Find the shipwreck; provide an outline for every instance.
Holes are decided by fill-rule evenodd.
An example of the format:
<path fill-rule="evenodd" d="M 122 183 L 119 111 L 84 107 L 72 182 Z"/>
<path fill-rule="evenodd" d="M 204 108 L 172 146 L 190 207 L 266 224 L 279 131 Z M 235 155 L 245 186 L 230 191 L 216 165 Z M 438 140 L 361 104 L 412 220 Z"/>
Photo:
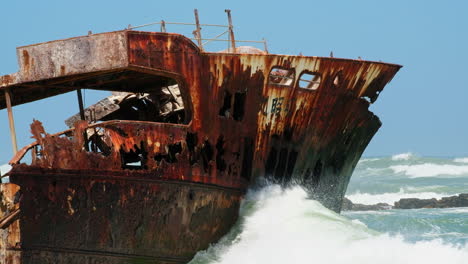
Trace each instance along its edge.
<path fill-rule="evenodd" d="M 197 14 L 193 38 L 166 32 L 165 26 L 171 23 L 160 21 L 161 32 L 135 31 L 136 27 L 108 33 L 93 34 L 16 48 L 20 71 L 0 77 L 0 109 L 7 109 L 15 155 L 10 162 L 12 168 L 4 177 L 0 192 L 0 264 L 53 263 L 186 263 L 199 251 L 221 238 L 237 220 L 239 205 L 247 187 L 263 177 L 285 185 L 294 182 L 302 185 L 326 206 L 339 212 L 351 174 L 364 150 L 381 125 L 380 120 L 368 109 L 401 66 L 387 63 L 329 57 L 295 56 L 270 54 L 267 50 L 237 45 L 228 9 L 229 25 L 225 26 L 229 48 L 221 52 L 205 52 L 200 26 Z M 34 142 L 17 150 L 12 107 L 70 92 L 77 93 L 77 114 L 66 120 L 63 133 L 49 134 L 40 121 L 34 120 L 30 127 Z M 111 91 L 107 97 L 86 108 L 82 105 L 82 89 Z"/>

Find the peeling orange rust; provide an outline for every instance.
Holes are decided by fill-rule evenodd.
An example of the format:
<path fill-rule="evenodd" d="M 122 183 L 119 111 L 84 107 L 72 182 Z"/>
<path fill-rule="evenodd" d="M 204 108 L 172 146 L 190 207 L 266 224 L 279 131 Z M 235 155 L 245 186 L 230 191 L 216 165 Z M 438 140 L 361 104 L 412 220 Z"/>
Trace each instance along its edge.
<path fill-rule="evenodd" d="M 125 30 L 55 41 L 18 48 L 20 68 L 18 73 L 1 77 L 1 89 L 10 88 L 14 106 L 83 88 L 125 92 L 102 103 L 112 105 L 114 110 L 104 109 L 99 120 L 77 120 L 72 128 L 57 134 L 48 134 L 39 120 L 32 123 L 31 130 L 35 142 L 21 149 L 11 161 L 12 169 L 8 174 L 10 182 L 1 184 L 0 221 L 9 219 L 0 231 L 0 264 L 53 263 L 187 263 L 198 250 L 205 249 L 228 232 L 237 219 L 239 204 L 247 188 L 263 177 L 284 185 L 294 182 L 299 183 L 326 206 L 338 212 L 352 172 L 365 148 L 382 123 L 368 109 L 401 66 L 387 63 L 323 57 L 275 55 L 243 47 L 235 48 L 245 53 L 203 53 L 189 38 L 176 34 Z M 0 93 L 0 109 L 6 108 L 4 93 Z M 177 101 L 173 91 L 180 92 L 181 100 Z M 30 165 L 25 161 L 28 154 L 32 155 Z M 172 99 L 161 103 L 162 95 Z M 89 113 L 100 111 L 97 105 Z"/>

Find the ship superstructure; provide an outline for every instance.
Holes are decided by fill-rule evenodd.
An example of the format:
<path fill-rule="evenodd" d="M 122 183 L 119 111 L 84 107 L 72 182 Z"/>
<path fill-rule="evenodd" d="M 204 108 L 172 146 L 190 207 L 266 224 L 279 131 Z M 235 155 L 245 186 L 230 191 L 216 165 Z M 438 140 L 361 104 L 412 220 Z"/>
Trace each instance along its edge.
<path fill-rule="evenodd" d="M 223 52 L 207 52 L 184 35 L 162 32 L 144 32 L 128 29 L 48 42 L 18 48 L 19 72 L 0 77 L 0 109 L 7 109 L 10 114 L 14 106 L 70 92 L 77 92 L 79 98 L 82 89 L 112 91 L 111 95 L 89 108 L 80 107 L 80 113 L 66 121 L 71 128 L 56 134 L 49 134 L 39 121 L 33 121 L 31 129 L 35 142 L 19 150 L 10 162 L 9 183 L 1 184 L 0 243 L 0 263 L 142 263 L 186 263 L 197 252 L 222 237 L 237 220 L 239 204 L 247 187 L 262 176 L 284 185 L 293 182 L 301 184 L 327 207 L 339 212 L 350 176 L 362 153 L 382 123 L 368 109 L 401 66 L 393 64 L 327 57 L 294 56 L 270 54 L 264 50 L 235 46 L 234 35 L 230 39 L 231 47 Z M 31 156 L 29 165 L 24 162 L 26 155 Z"/>

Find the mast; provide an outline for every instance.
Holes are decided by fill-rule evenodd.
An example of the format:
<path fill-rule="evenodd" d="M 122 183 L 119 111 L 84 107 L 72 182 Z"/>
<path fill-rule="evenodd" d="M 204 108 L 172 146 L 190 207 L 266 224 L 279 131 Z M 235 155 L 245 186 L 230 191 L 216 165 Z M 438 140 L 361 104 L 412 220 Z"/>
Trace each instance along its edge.
<path fill-rule="evenodd" d="M 229 9 L 225 9 L 226 14 L 227 13 L 229 25 L 229 37 L 231 44 L 232 52 L 235 52 L 236 48 L 235 39 L 233 29 L 231 14 L 231 10 Z"/>

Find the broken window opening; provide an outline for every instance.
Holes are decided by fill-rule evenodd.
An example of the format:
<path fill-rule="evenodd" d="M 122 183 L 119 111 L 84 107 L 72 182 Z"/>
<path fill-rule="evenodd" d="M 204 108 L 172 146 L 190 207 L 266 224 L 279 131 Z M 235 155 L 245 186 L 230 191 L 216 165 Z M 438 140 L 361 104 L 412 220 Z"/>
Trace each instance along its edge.
<path fill-rule="evenodd" d="M 319 73 L 310 72 L 308 71 L 304 71 L 300 76 L 298 82 L 298 86 L 301 88 L 311 90 L 317 90 L 320 85 L 321 81 L 321 77 Z"/>
<path fill-rule="evenodd" d="M 185 119 L 185 115 L 184 106 L 178 85 L 160 87 L 152 91 L 141 93 L 116 91 L 112 91 L 111 95 L 84 109 L 85 119 L 92 123 L 96 123 L 101 121 L 118 120 L 151 121 L 153 122 L 183 124 Z M 65 120 L 67 126 L 72 127 L 76 121 L 81 119 L 79 113 Z M 86 94 L 90 94 L 90 90 L 86 90 Z"/>
<path fill-rule="evenodd" d="M 189 102 L 190 97 L 180 85 L 176 79 L 168 77 L 133 71 L 123 71 L 125 72 L 110 73 L 83 80 L 76 81 L 67 85 L 74 87 L 82 87 L 83 101 L 97 102 L 87 106 L 84 110 L 85 119 L 92 123 L 113 120 L 123 120 L 144 121 L 164 123 L 187 124 L 190 122 L 191 114 L 183 102 Z M 76 121 L 81 119 L 79 112 L 65 121 L 67 127 L 72 127 Z"/>
<path fill-rule="evenodd" d="M 293 69 L 286 69 L 278 67 L 273 67 L 269 75 L 269 84 L 277 85 L 282 86 L 290 86 L 294 83 L 295 73 Z"/>
<path fill-rule="evenodd" d="M 244 116 L 245 110 L 244 110 L 246 98 L 246 92 L 237 92 L 235 93 L 233 115 L 234 120 L 238 121 L 242 121 L 242 120 Z"/>
<path fill-rule="evenodd" d="M 144 150 L 144 145 L 142 141 L 139 148 L 137 145 L 134 145 L 134 149 L 133 149 L 128 152 L 125 152 L 122 148 L 120 151 L 122 163 L 122 168 L 125 169 L 138 170 L 147 169 L 146 162 L 147 164 L 147 156 L 148 152 Z"/>
<path fill-rule="evenodd" d="M 109 156 L 111 153 L 111 146 L 109 146 L 109 143 L 106 143 L 106 134 L 105 134 L 103 129 L 101 128 L 95 128 L 91 129 L 87 129 L 87 133 L 83 133 L 86 135 L 85 140 L 85 145 L 86 143 L 85 149 L 92 152 L 101 154 L 104 156 Z"/>
<path fill-rule="evenodd" d="M 218 115 L 229 118 L 230 116 L 231 106 L 232 102 L 232 96 L 230 92 L 226 90 L 224 92 L 224 98 L 223 105 L 220 110 Z"/>

